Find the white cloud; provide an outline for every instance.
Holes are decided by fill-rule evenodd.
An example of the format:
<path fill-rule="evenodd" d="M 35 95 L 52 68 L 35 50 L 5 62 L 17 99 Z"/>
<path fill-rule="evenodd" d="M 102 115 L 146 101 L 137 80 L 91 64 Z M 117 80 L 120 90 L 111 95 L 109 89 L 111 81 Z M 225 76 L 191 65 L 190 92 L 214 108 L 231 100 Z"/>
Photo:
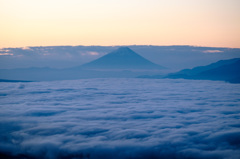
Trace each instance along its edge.
<path fill-rule="evenodd" d="M 13 53 L 0 53 L 0 56 L 4 56 L 8 55 L 13 56 Z"/>
<path fill-rule="evenodd" d="M 32 51 L 33 50 L 29 47 L 26 46 L 21 48 L 23 50 L 28 50 Z"/>
<path fill-rule="evenodd" d="M 98 54 L 100 53 L 91 51 L 87 53 L 90 55 L 95 56 L 100 55 Z"/>
<path fill-rule="evenodd" d="M 82 52 L 81 55 L 84 56 L 88 55 L 93 56 L 98 56 L 100 54 L 97 52 L 92 51 L 88 51 L 86 52 Z"/>
<path fill-rule="evenodd" d="M 225 51 L 217 50 L 204 50 L 203 53 L 223 53 Z"/>
<path fill-rule="evenodd" d="M 25 83 L 23 87 L 19 88 L 23 83 L 0 83 L 0 99 L 1 103 L 0 108 L 0 155 L 3 154 L 18 157 L 22 154 L 32 157 L 43 158 L 124 158 L 130 157 L 133 158 L 239 158 L 240 154 L 240 142 L 239 137 L 240 133 L 239 114 L 240 116 L 239 103 L 240 105 L 239 95 L 240 85 L 214 81 L 180 80 L 128 79 L 80 79 L 82 80 L 70 81 L 40 82 Z"/>

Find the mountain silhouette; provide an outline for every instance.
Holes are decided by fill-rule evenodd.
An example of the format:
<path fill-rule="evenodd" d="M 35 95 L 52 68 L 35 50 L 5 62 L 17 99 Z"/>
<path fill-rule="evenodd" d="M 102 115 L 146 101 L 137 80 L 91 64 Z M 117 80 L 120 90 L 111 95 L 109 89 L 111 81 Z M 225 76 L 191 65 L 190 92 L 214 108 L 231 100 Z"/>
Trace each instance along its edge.
<path fill-rule="evenodd" d="M 189 79 L 193 79 L 216 80 L 220 80 L 229 82 L 234 83 L 240 83 L 240 58 L 236 58 L 234 59 L 226 60 L 222 60 L 212 64 L 205 66 L 196 67 L 192 69 L 187 69 L 174 73 L 168 75 L 167 78 L 180 78 Z"/>
<path fill-rule="evenodd" d="M 195 67 L 192 69 L 184 69 L 178 72 L 173 74 L 174 75 L 179 75 L 181 74 L 190 76 L 198 74 L 202 72 L 217 68 L 225 65 L 232 64 L 238 61 L 239 59 L 240 61 L 240 58 L 233 58 L 235 59 L 221 60 L 216 62 L 205 66 L 201 66 Z"/>
<path fill-rule="evenodd" d="M 163 67 L 153 63 L 139 55 L 130 49 L 126 47 L 122 47 L 98 59 L 83 65 L 75 67 L 60 69 L 44 67 L 40 68 L 34 67 L 29 68 L 9 69 L 0 69 L 0 79 L 8 80 L 29 81 L 42 81 L 63 80 L 72 80 L 84 78 L 131 78 L 139 76 L 143 74 L 148 74 L 152 75 L 152 74 L 157 72 L 161 72 Z"/>
<path fill-rule="evenodd" d="M 120 48 L 100 58 L 93 61 L 80 66 L 81 68 L 88 69 L 162 69 L 165 68 L 161 66 L 153 63 L 150 61 L 139 55 L 132 50 L 127 47 L 120 47 Z"/>

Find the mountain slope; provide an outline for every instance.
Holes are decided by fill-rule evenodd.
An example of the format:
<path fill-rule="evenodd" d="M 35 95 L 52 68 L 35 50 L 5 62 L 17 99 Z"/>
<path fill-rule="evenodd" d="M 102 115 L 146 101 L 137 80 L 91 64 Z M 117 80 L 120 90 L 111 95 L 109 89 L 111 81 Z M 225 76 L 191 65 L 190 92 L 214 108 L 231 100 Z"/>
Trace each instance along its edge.
<path fill-rule="evenodd" d="M 153 63 L 150 61 L 139 55 L 127 47 L 120 47 L 120 48 L 98 59 L 88 63 L 81 66 L 79 67 L 86 69 L 163 69 L 164 67 L 158 65 Z"/>
<path fill-rule="evenodd" d="M 239 60 L 235 62 L 234 63 L 225 65 L 212 69 L 205 71 L 202 72 L 196 75 L 195 74 L 195 78 L 200 79 L 205 79 L 218 80 L 222 80 L 232 82 L 240 83 L 240 60 Z"/>
<path fill-rule="evenodd" d="M 122 78 L 135 77 L 144 74 L 152 74 L 159 71 L 162 67 L 149 61 L 136 53 L 130 49 L 126 47 L 122 47 L 117 50 L 110 53 L 98 59 L 86 64 L 76 67 L 69 68 L 63 69 L 54 69 L 46 67 L 42 68 L 37 68 L 11 69 L 0 69 L 0 79 L 14 80 L 33 81 L 40 81 L 63 80 L 71 79 L 90 78 Z M 152 68 L 152 71 L 148 70 Z"/>
<path fill-rule="evenodd" d="M 240 83 L 240 59 L 238 58 L 234 59 L 226 60 L 222 60 L 212 64 L 206 66 L 196 67 L 192 69 L 187 69 L 180 71 L 176 73 L 169 74 L 166 78 L 178 78 L 193 79 L 197 79 L 216 80 L 221 80 L 230 82 L 235 83 Z"/>
<path fill-rule="evenodd" d="M 173 74 L 178 74 L 193 75 L 200 73 L 204 71 L 206 71 L 212 69 L 217 68 L 224 65 L 231 64 L 239 60 L 240 60 L 240 58 L 236 58 L 232 59 L 226 60 L 221 60 L 206 66 L 203 66 L 195 67 L 192 69 L 185 69 L 180 71 L 176 73 Z"/>

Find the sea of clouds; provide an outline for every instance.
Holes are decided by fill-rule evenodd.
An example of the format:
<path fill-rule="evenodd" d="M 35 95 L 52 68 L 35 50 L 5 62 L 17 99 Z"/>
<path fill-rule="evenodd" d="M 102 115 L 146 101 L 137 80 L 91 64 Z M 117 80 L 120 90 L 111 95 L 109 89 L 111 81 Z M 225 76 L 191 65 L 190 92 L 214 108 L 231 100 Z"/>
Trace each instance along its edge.
<path fill-rule="evenodd" d="M 153 159 L 158 158 L 193 159 L 236 159 L 240 158 L 240 84 L 232 84 L 215 81 L 155 79 L 80 79 L 82 80 L 43 82 L 17 83 L 0 83 L 0 158 L 40 158 L 55 159 L 59 158 L 120 159 Z"/>

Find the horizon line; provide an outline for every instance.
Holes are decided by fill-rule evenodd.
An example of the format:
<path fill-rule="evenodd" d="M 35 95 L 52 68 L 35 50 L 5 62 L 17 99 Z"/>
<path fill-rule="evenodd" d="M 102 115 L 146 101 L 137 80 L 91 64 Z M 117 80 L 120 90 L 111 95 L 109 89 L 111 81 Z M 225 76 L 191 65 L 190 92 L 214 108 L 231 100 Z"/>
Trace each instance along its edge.
<path fill-rule="evenodd" d="M 233 47 L 213 46 L 196 45 L 155 45 L 147 44 L 143 45 L 145 44 L 141 44 L 137 45 L 139 44 L 122 45 L 83 45 L 79 44 L 81 45 L 40 45 L 30 46 L 14 47 L 0 47 L 0 49 L 18 48 L 26 48 L 43 47 L 62 47 L 60 46 L 64 47 L 68 46 L 73 47 L 81 46 L 88 47 L 100 46 L 101 47 L 114 47 L 131 46 L 160 46 L 164 47 L 179 46 L 197 47 L 202 47 L 202 48 L 206 47 L 211 48 L 223 48 L 236 49 L 240 49 L 240 47 Z"/>

